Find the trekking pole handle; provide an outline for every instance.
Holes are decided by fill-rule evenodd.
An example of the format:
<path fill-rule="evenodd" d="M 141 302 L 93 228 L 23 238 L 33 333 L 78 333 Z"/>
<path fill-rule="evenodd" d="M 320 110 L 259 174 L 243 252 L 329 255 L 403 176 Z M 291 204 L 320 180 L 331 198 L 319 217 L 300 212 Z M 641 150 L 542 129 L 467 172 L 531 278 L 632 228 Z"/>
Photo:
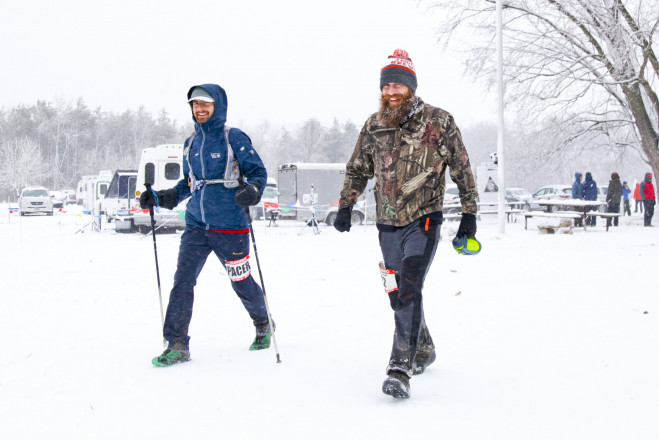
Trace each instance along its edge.
<path fill-rule="evenodd" d="M 152 184 L 147 182 L 144 183 L 144 184 L 147 189 L 147 191 L 149 191 L 153 192 L 151 188 Z M 154 213 L 153 209 L 153 205 L 149 205 L 149 210 L 151 218 L 152 220 L 153 218 Z"/>

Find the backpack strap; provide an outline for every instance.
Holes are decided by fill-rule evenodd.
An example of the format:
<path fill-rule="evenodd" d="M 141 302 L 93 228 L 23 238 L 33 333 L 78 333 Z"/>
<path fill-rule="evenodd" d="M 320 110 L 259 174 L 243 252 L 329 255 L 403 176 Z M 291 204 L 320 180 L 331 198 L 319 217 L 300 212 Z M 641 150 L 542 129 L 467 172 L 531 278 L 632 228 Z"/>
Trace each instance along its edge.
<path fill-rule="evenodd" d="M 229 132 L 231 127 L 225 125 L 224 130 L 224 135 L 227 148 L 227 159 L 223 179 L 211 179 L 199 180 L 195 178 L 192 168 L 190 157 L 190 153 L 192 142 L 197 132 L 193 132 L 191 137 L 184 149 L 184 156 L 189 168 L 188 179 L 188 184 L 191 194 L 200 189 L 205 185 L 222 183 L 228 189 L 239 187 L 239 180 L 243 178 L 240 165 L 236 157 L 229 139 Z"/>
<path fill-rule="evenodd" d="M 239 180 L 242 177 L 239 163 L 235 156 L 229 137 L 230 126 L 224 125 L 224 135 L 227 148 L 227 153 L 226 166 L 224 176 L 224 180 L 229 182 L 224 182 L 224 186 L 227 188 L 236 188 L 239 184 Z"/>
<path fill-rule="evenodd" d="M 184 157 L 188 164 L 189 169 L 188 178 L 188 184 L 191 194 L 197 189 L 197 182 L 195 177 L 193 173 L 190 158 L 190 153 L 191 147 L 193 140 L 196 135 L 196 131 L 194 131 L 189 138 L 189 142 L 185 145 L 183 153 Z"/>

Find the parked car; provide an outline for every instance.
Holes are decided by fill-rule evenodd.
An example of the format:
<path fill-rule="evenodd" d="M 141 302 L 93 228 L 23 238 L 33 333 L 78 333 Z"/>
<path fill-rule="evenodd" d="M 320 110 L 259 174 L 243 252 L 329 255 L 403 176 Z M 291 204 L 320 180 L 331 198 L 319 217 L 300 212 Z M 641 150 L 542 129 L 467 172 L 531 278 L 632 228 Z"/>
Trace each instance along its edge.
<path fill-rule="evenodd" d="M 265 217 L 264 213 L 264 209 L 266 210 L 270 207 L 278 204 L 278 200 L 279 194 L 277 186 L 271 186 L 267 185 L 265 187 L 260 201 L 257 205 L 250 207 L 250 214 L 253 219 L 257 220 Z"/>
<path fill-rule="evenodd" d="M 512 206 L 519 209 L 533 210 L 541 209 L 539 204 L 533 203 L 533 196 L 530 192 L 523 188 L 505 188 L 505 196 L 506 202 L 514 203 L 515 202 L 519 202 L 519 205 L 516 204 Z"/>
<path fill-rule="evenodd" d="M 66 195 L 64 192 L 60 191 L 49 191 L 50 196 L 52 200 L 52 204 L 55 209 L 63 208 L 66 202 Z"/>
<path fill-rule="evenodd" d="M 76 191 L 74 190 L 68 189 L 70 190 L 62 190 L 62 191 L 66 196 L 65 203 L 68 204 L 76 204 L 77 202 Z"/>
<path fill-rule="evenodd" d="M 38 213 L 45 213 L 52 216 L 53 214 L 53 202 L 47 189 L 42 187 L 27 187 L 22 190 L 19 200 L 19 207 L 20 215 L 23 216 L 27 214 Z"/>
<path fill-rule="evenodd" d="M 534 200 L 541 200 L 564 199 L 572 199 L 572 189 L 570 185 L 548 185 L 543 187 L 538 190 L 532 195 Z"/>
<path fill-rule="evenodd" d="M 523 188 L 505 188 L 505 195 L 506 201 L 511 202 L 518 202 L 516 201 L 524 202 L 528 202 L 534 197 L 530 192 Z"/>
<path fill-rule="evenodd" d="M 556 199 L 562 198 L 564 199 L 568 199 L 572 198 L 572 191 L 571 186 L 567 185 L 549 185 L 541 188 L 535 192 L 532 196 L 535 199 L 541 200 Z"/>

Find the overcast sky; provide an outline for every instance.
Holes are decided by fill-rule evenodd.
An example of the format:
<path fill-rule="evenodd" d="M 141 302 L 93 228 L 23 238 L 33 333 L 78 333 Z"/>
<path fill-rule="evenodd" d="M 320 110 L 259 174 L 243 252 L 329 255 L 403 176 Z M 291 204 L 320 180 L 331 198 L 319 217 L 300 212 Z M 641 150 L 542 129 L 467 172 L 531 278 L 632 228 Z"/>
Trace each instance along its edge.
<path fill-rule="evenodd" d="M 419 86 L 416 93 L 427 102 L 452 112 L 460 126 L 494 121 L 495 96 L 462 76 L 463 57 L 457 52 L 443 53 L 434 36 L 436 17 L 413 0 L 335 0 L 324 2 L 297 0 L 247 0 L 239 1 L 199 0 L 192 2 L 164 0 L 151 1 L 3 0 L 0 16 L 0 52 L 4 61 L 0 73 L 0 108 L 7 110 L 19 104 L 34 104 L 38 100 L 73 102 L 81 96 L 89 107 L 116 112 L 136 110 L 140 104 L 155 116 L 163 107 L 178 122 L 189 120 L 190 114 L 185 97 L 190 85 L 213 82 L 225 87 L 229 102 L 229 125 L 257 125 L 264 120 L 294 128 L 311 117 L 328 126 L 335 117 L 341 122 L 350 120 L 359 126 L 376 109 L 379 91 L 379 70 L 397 47 L 408 51 L 416 67 Z"/>

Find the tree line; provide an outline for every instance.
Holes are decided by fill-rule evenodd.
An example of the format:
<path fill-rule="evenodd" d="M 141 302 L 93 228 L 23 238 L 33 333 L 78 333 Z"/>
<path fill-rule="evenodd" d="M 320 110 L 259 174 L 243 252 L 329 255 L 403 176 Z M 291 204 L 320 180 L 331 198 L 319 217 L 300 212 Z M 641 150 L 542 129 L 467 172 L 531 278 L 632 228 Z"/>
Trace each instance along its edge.
<path fill-rule="evenodd" d="M 23 187 L 30 185 L 40 185 L 52 190 L 75 188 L 82 175 L 97 174 L 100 170 L 137 169 L 142 149 L 165 143 L 180 143 L 193 132 L 193 123 L 177 124 L 164 109 L 154 116 L 141 107 L 136 111 L 126 110 L 122 114 L 89 108 L 80 97 L 75 103 L 39 101 L 33 105 L 20 105 L 7 110 L 0 110 L 0 200 L 13 200 Z M 329 128 L 312 118 L 292 131 L 282 127 L 273 127 L 266 121 L 254 127 L 240 127 L 248 134 L 267 167 L 270 175 L 276 176 L 278 166 L 283 162 L 346 162 L 358 137 L 358 129 L 351 122 L 339 123 L 336 119 Z"/>
<path fill-rule="evenodd" d="M 42 185 L 49 189 L 74 189 L 82 175 L 96 174 L 101 170 L 137 169 L 142 149 L 165 143 L 180 143 L 194 130 L 191 123 L 180 125 L 163 110 L 155 117 L 141 107 L 136 111 L 127 110 L 119 114 L 88 108 L 81 98 L 74 103 L 64 104 L 39 101 L 34 105 L 21 105 L 0 113 L 0 200 L 14 201 L 22 188 L 29 185 Z M 554 128 L 548 121 L 541 135 L 521 124 L 513 124 L 506 129 L 506 187 L 524 187 L 532 192 L 545 184 L 571 184 L 575 172 L 591 172 L 600 185 L 606 185 L 613 170 L 630 183 L 641 179 L 648 168 L 638 151 L 594 142 L 582 136 L 574 136 L 576 129 Z M 278 165 L 296 162 L 348 162 L 361 128 L 350 122 L 341 123 L 335 119 L 329 128 L 312 118 L 293 129 L 271 125 L 267 120 L 252 127 L 240 127 L 248 134 L 264 162 L 270 176 L 276 177 Z M 491 123 L 460 127 L 475 171 L 481 163 L 491 161 L 490 154 L 496 151 L 497 127 Z"/>

